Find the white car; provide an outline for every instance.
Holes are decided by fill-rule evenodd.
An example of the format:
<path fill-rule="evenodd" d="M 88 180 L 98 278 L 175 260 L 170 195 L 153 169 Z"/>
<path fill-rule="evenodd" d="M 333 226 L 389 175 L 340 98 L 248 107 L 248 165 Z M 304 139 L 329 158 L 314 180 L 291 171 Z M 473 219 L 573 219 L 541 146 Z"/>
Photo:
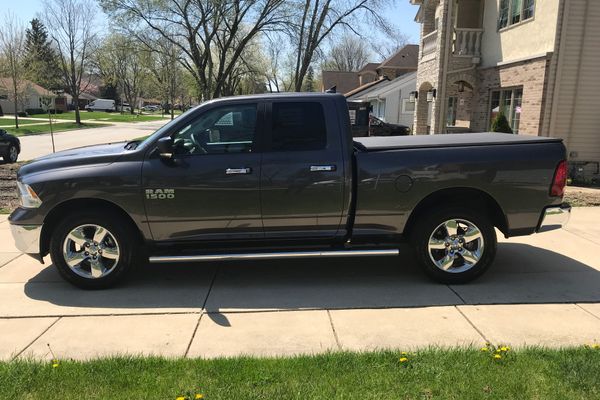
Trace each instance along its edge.
<path fill-rule="evenodd" d="M 115 104 L 115 100 L 107 99 L 96 99 L 91 102 L 84 107 L 88 111 L 108 111 L 106 112 L 116 111 Z"/>

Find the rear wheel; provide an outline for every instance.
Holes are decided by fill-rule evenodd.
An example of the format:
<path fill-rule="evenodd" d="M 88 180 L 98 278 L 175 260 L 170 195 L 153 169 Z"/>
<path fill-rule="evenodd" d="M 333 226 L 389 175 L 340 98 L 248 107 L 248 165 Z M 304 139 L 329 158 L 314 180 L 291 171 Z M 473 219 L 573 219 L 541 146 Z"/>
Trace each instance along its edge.
<path fill-rule="evenodd" d="M 428 214 L 420 220 L 412 235 L 412 241 L 419 262 L 427 274 L 435 280 L 444 283 L 466 283 L 480 276 L 490 267 L 495 257 L 497 242 L 496 234 L 492 224 L 484 212 L 464 207 L 448 207 Z"/>
<path fill-rule="evenodd" d="M 76 286 L 86 289 L 100 289 L 112 286 L 125 277 L 132 268 L 134 263 L 134 244 L 135 233 L 131 227 L 119 220 L 117 216 L 110 214 L 104 215 L 99 211 L 95 213 L 84 213 L 68 216 L 57 226 L 52 236 L 50 247 L 50 253 L 53 262 L 62 277 Z"/>

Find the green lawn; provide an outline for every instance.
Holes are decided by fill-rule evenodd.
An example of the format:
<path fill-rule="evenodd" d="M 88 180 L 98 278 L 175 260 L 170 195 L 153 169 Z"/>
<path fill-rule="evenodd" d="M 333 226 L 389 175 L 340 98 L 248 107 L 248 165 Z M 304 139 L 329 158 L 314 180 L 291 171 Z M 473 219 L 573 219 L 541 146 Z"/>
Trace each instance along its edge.
<path fill-rule="evenodd" d="M 6 119 L 8 118 L 0 118 L 0 128 L 13 127 L 15 126 L 14 118 Z M 32 120 L 25 120 L 21 118 L 19 118 L 19 126 L 23 125 L 34 124 L 39 123 L 44 121 Z"/>
<path fill-rule="evenodd" d="M 7 132 L 13 134 L 17 136 L 39 134 L 50 133 L 50 124 L 45 124 L 41 125 L 33 125 L 21 127 L 18 130 L 13 127 L 3 127 Z M 71 130 L 78 129 L 93 128 L 107 126 L 111 124 L 93 123 L 85 123 L 81 125 L 77 125 L 76 123 L 65 122 L 67 123 L 61 123 L 53 124 L 52 128 L 54 132 Z"/>
<path fill-rule="evenodd" d="M 205 399 L 296 399 L 300 400 L 315 399 L 540 399 L 600 399 L 600 349 L 582 348 L 560 350 L 530 349 L 505 353 L 500 360 L 493 359 L 488 352 L 461 349 L 449 350 L 426 350 L 407 355 L 409 361 L 402 363 L 400 352 L 352 353 L 332 353 L 323 355 L 273 359 L 240 358 L 211 360 L 146 358 L 116 358 L 85 362 L 59 361 L 56 367 L 49 363 L 22 361 L 0 363 L 0 399 L 175 399 L 179 396 L 202 394 Z"/>
<path fill-rule="evenodd" d="M 94 111 L 90 112 L 86 111 L 81 111 L 80 114 L 82 121 L 90 120 L 94 120 L 112 122 L 138 122 L 159 120 L 163 119 L 160 114 L 150 115 L 145 114 L 141 115 L 125 113 L 121 114 L 117 112 L 112 113 L 100 111 Z M 52 114 L 53 118 L 64 120 L 75 120 L 75 112 L 70 112 L 59 114 Z M 42 118 L 48 118 L 47 114 L 34 114 L 29 117 Z"/>

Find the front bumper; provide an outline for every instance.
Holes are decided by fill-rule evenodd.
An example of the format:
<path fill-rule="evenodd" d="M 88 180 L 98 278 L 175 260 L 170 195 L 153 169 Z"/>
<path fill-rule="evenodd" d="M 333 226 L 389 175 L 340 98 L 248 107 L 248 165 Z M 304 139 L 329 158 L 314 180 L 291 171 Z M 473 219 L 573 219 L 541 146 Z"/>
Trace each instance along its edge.
<path fill-rule="evenodd" d="M 568 204 L 563 204 L 559 206 L 549 207 L 544 210 L 541 221 L 537 230 L 538 233 L 550 231 L 562 228 L 567 225 L 570 218 L 571 212 L 571 206 Z"/>
<path fill-rule="evenodd" d="M 11 232 L 18 250 L 26 254 L 37 255 L 40 253 L 40 240 L 42 229 L 42 225 L 20 225 L 10 224 Z"/>

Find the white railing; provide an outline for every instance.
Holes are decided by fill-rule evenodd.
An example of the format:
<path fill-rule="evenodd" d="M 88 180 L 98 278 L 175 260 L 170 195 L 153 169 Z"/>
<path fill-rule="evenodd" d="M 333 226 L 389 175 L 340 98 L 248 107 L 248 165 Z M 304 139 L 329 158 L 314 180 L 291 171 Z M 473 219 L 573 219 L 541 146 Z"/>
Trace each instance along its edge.
<path fill-rule="evenodd" d="M 453 53 L 456 56 L 481 57 L 481 38 L 483 33 L 483 29 L 463 28 L 454 28 Z"/>
<path fill-rule="evenodd" d="M 422 56 L 424 56 L 435 52 L 436 50 L 437 34 L 437 30 L 423 36 L 422 41 Z"/>

